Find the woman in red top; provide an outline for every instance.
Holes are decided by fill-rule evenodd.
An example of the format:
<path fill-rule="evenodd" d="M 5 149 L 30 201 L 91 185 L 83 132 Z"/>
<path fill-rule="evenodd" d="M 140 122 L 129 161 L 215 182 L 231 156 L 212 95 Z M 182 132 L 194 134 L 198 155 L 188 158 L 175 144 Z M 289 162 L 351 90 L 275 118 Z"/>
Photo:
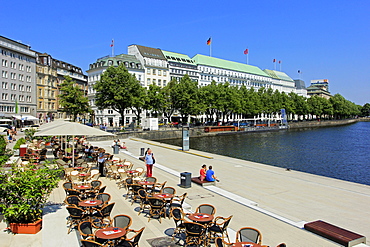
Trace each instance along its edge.
<path fill-rule="evenodd" d="M 203 164 L 200 170 L 200 178 L 199 176 L 200 181 L 204 181 L 204 180 L 206 176 L 206 166 L 207 165 Z"/>

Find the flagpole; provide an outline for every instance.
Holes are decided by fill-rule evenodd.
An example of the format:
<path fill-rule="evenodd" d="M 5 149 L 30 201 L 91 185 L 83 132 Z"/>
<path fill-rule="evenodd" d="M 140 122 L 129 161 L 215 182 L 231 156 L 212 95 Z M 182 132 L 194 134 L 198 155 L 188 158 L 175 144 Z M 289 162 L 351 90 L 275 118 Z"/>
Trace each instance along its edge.
<path fill-rule="evenodd" d="M 114 39 L 112 39 L 112 45 L 111 43 L 112 51 L 112 57 L 114 57 Z"/>
<path fill-rule="evenodd" d="M 210 47 L 210 57 L 212 57 L 212 42 L 211 40 Z"/>

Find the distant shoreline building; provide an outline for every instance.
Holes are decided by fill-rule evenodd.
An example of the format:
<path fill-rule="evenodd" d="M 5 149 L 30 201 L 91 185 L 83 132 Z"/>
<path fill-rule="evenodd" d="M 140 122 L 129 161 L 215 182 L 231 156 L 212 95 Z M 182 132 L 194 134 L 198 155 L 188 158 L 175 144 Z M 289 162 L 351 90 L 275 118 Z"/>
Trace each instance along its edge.
<path fill-rule="evenodd" d="M 110 66 L 118 67 L 119 64 L 124 64 L 128 71 L 135 76 L 142 86 L 145 86 L 145 70 L 141 62 L 133 55 L 122 54 L 113 57 L 107 56 L 100 58 L 94 63 L 90 64 L 88 71 L 87 69 L 88 77 L 88 91 L 87 96 L 89 100 L 89 104 L 94 112 L 94 118 L 93 120 L 95 124 L 105 124 L 111 126 L 119 126 L 119 123 L 121 123 L 121 115 L 117 112 L 111 109 L 107 109 L 99 110 L 95 104 L 95 96 L 96 92 L 94 88 L 95 83 L 100 80 L 101 76 L 106 70 Z M 127 109 L 125 115 L 125 123 L 128 124 L 136 120 L 136 116 L 131 110 Z"/>
<path fill-rule="evenodd" d="M 142 86 L 148 88 L 152 83 L 161 87 L 166 86 L 170 80 L 174 80 L 179 81 L 186 73 L 193 80 L 198 82 L 198 86 L 205 86 L 210 84 L 213 80 L 217 83 L 222 83 L 229 82 L 231 86 L 235 86 L 239 87 L 244 86 L 249 89 L 253 87 L 257 90 L 262 87 L 267 88 L 288 94 L 292 92 L 302 96 L 307 97 L 307 91 L 302 80 L 298 83 L 291 78 L 286 73 L 279 71 L 266 69 L 262 70 L 258 67 L 241 63 L 198 54 L 191 58 L 187 55 L 139 45 L 130 45 L 128 48 L 128 55 L 124 54 L 112 57 L 108 56 L 99 59 L 94 63 L 90 64 L 88 71 L 87 69 L 89 86 L 88 95 L 90 104 L 94 112 L 96 124 L 105 124 L 109 126 L 116 126 L 120 123 L 121 115 L 117 112 L 111 109 L 98 110 L 95 104 L 95 93 L 93 86 L 100 78 L 101 74 L 110 66 L 118 66 L 119 62 L 123 62 L 130 73 L 134 74 Z M 128 124 L 134 122 L 137 117 L 129 110 L 127 110 L 124 123 Z M 141 74 L 137 73 L 138 66 L 140 66 Z M 134 58 L 136 62 L 132 61 Z"/>
<path fill-rule="evenodd" d="M 0 36 L 0 58 L 1 82 L 0 117 L 5 118 L 14 119 L 14 124 L 20 127 L 20 122 L 23 125 L 53 120 L 55 118 L 67 118 L 66 113 L 62 112 L 60 107 L 58 98 L 59 92 L 59 85 L 63 82 L 65 74 L 70 76 L 87 96 L 87 77 L 83 73 L 82 69 L 71 64 L 59 60 L 53 59 L 51 55 L 31 50 L 30 46 L 8 38 Z"/>
<path fill-rule="evenodd" d="M 329 80 L 327 79 L 320 79 L 316 80 L 311 80 L 311 84 L 307 89 L 307 95 L 310 97 L 316 95 L 323 98 L 328 99 L 332 96 L 331 95 L 329 91 Z"/>

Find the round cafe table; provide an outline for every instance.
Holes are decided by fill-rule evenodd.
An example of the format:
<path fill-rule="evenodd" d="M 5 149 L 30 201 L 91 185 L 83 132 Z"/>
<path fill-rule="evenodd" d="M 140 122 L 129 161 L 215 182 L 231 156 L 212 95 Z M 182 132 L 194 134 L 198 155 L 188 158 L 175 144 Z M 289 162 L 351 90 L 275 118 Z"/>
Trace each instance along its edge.
<path fill-rule="evenodd" d="M 111 239 L 112 240 L 120 238 L 126 235 L 126 231 L 124 228 L 116 227 L 108 227 L 106 228 L 100 229 L 95 232 L 95 236 L 98 238 L 103 239 L 107 239 L 107 240 Z"/>
<path fill-rule="evenodd" d="M 97 200 L 96 199 L 92 200 L 87 200 L 81 201 L 77 204 L 82 207 L 87 207 L 89 210 L 90 216 L 93 213 L 94 209 L 94 207 L 101 205 L 103 202 L 101 200 Z"/>
<path fill-rule="evenodd" d="M 173 194 L 165 193 L 155 193 L 154 195 L 153 193 L 153 197 L 161 199 L 170 199 L 174 197 L 174 196 Z"/>
<path fill-rule="evenodd" d="M 232 243 L 232 247 L 262 247 L 262 246 L 256 243 L 250 242 L 237 242 L 233 244 Z"/>
<path fill-rule="evenodd" d="M 156 183 L 149 181 L 138 181 L 140 182 L 136 182 L 140 185 L 147 186 L 153 185 Z"/>
<path fill-rule="evenodd" d="M 202 213 L 193 213 L 195 214 L 191 214 L 187 216 L 189 219 L 195 222 L 200 223 L 207 223 L 211 222 L 214 218 L 214 216 L 210 214 Z"/>
<path fill-rule="evenodd" d="M 85 179 L 90 176 L 90 173 L 79 173 L 78 175 L 82 181 L 83 183 Z"/>
<path fill-rule="evenodd" d="M 73 188 L 79 190 L 87 190 L 92 188 L 92 186 L 90 185 L 74 185 Z"/>

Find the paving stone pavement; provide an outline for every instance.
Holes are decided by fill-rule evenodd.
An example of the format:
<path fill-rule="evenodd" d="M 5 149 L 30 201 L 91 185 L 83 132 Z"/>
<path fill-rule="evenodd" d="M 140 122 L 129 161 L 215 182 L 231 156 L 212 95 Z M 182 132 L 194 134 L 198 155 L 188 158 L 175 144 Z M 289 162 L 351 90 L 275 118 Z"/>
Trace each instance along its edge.
<path fill-rule="evenodd" d="M 156 159 L 153 171 L 153 176 L 157 177 L 159 181 L 167 181 L 167 185 L 176 188 L 176 194 L 187 192 L 189 196 L 186 200 L 186 209 L 192 212 L 199 204 L 206 203 L 214 205 L 217 209 L 216 215 L 225 216 L 233 215 L 229 228 L 230 240 L 235 241 L 235 231 L 242 227 L 247 226 L 255 227 L 261 231 L 263 236 L 263 243 L 272 247 L 284 241 L 289 246 L 339 246 L 339 245 L 302 229 L 304 223 L 320 219 L 366 236 L 368 245 L 370 238 L 370 209 L 370 186 L 363 185 L 284 169 L 199 151 L 182 152 L 179 148 L 158 142 L 136 139 L 123 139 L 129 149 L 114 155 L 133 162 L 135 167 L 144 167 L 144 163 L 138 159 L 141 148 L 151 147 Z M 67 211 L 62 203 L 66 196 L 60 185 L 50 196 L 50 205 L 43 219 L 43 230 L 35 235 L 14 235 L 0 231 L 0 246 L 79 246 L 79 237 L 75 230 L 67 235 L 66 221 Z M 139 246 L 151 246 L 147 240 L 169 236 L 173 229 L 174 223 L 172 219 L 164 219 L 161 223 L 154 219 L 149 222 L 145 214 L 137 215 L 138 203 L 133 204 L 125 198 L 126 189 L 118 189 L 115 180 L 102 178 L 103 185 L 107 186 L 106 192 L 112 195 L 111 201 L 116 202 L 112 214 L 129 214 L 133 220 L 132 229 L 139 229 L 146 226 Z M 203 187 L 192 184 L 192 188 L 183 188 L 179 186 L 181 172 L 190 172 L 196 177 L 202 164 L 212 165 L 220 181 L 216 186 Z M 95 141 L 90 143 L 103 148 L 112 154 L 111 141 Z M 3 220 L 0 224 L 0 229 L 5 230 L 6 226 Z"/>

